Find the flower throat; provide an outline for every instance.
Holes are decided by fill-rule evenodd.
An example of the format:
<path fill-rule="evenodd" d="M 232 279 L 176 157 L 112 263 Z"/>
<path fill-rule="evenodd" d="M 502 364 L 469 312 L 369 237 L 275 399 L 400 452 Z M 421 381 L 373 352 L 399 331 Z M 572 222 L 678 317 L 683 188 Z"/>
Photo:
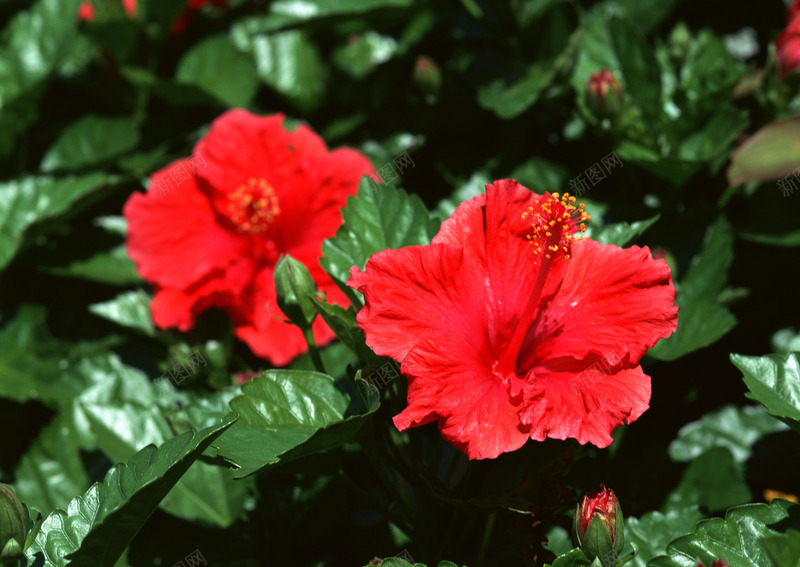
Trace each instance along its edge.
<path fill-rule="evenodd" d="M 558 258 L 571 259 L 572 246 L 578 239 L 573 236 L 578 232 L 585 232 L 585 223 L 592 219 L 584 209 L 584 204 L 575 205 L 576 198 L 565 193 L 561 196 L 557 193 L 550 194 L 546 193 L 523 213 L 522 217 L 530 220 L 530 231 L 525 237 L 534 248 L 534 253 L 539 263 L 539 270 L 527 303 L 519 318 L 512 335 L 499 361 L 498 369 L 504 372 L 517 373 L 516 364 L 522 344 L 535 316 L 538 303 L 552 262 Z"/>

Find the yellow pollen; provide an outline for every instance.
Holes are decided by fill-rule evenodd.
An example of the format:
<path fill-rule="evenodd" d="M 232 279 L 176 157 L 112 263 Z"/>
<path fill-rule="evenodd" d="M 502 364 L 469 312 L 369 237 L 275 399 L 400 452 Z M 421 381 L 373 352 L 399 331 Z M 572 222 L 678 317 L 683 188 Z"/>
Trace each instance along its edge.
<path fill-rule="evenodd" d="M 265 233 L 280 212 L 278 198 L 274 189 L 265 179 L 250 178 L 247 182 L 238 187 L 229 197 L 228 207 L 229 217 L 238 228 L 240 232 Z"/>
<path fill-rule="evenodd" d="M 585 205 L 581 203 L 576 206 L 576 198 L 568 193 L 561 194 L 555 193 L 541 197 L 537 203 L 522 214 L 522 218 L 531 218 L 531 233 L 526 235 L 526 239 L 534 246 L 534 252 L 537 256 L 546 250 L 545 258 L 551 259 L 555 254 L 561 254 L 565 258 L 571 258 L 571 245 L 583 238 L 575 237 L 575 233 L 585 231 L 586 224 L 591 218 L 585 210 Z"/>

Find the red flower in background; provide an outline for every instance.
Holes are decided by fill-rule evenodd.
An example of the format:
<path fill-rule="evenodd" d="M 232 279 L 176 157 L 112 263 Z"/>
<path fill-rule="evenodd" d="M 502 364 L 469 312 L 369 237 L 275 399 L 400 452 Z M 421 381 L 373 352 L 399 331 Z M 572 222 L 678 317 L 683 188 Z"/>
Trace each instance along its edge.
<path fill-rule="evenodd" d="M 318 264 L 323 240 L 333 235 L 341 223 L 340 209 L 349 195 L 355 194 L 363 174 L 376 175 L 368 159 L 353 149 L 340 149 L 330 153 L 322 139 L 304 125 L 289 133 L 282 127 L 283 115 L 258 117 L 242 110 L 231 110 L 214 121 L 207 135 L 197 143 L 193 159 L 174 163 L 153 175 L 148 193 L 133 193 L 123 209 L 128 223 L 127 250 L 143 277 L 154 284 L 155 294 L 151 307 L 155 324 L 160 328 L 175 327 L 187 332 L 194 324 L 196 315 L 212 306 L 225 309 L 233 320 L 236 335 L 258 355 L 282 366 L 307 349 L 301 331 L 275 317 L 284 317 L 277 306 L 273 275 L 274 264 L 282 254 L 290 254 L 308 267 L 316 283 L 331 301 L 346 304 L 345 296 Z M 320 345 L 332 340 L 333 334 L 319 317 L 314 324 L 314 334 Z"/>
<path fill-rule="evenodd" d="M 781 77 L 800 69 L 800 0 L 796 0 L 789 8 L 787 20 L 788 24 L 777 39 L 776 46 L 776 57 L 779 73 Z"/>
<path fill-rule="evenodd" d="M 94 7 L 91 2 L 87 0 L 80 4 L 78 14 L 78 18 L 83 21 L 93 21 L 96 15 Z M 137 14 L 137 0 L 122 0 L 122 3 L 128 17 L 131 18 L 135 18 Z"/>
<path fill-rule="evenodd" d="M 354 266 L 347 284 L 364 294 L 365 305 L 356 318 L 374 352 L 402 361 L 401 371 L 409 380 L 407 408 L 393 419 L 400 431 L 437 420 L 444 437 L 472 459 L 489 458 L 520 448 L 528 439 L 569 438 L 603 447 L 610 445 L 613 427 L 636 420 L 649 406 L 650 381 L 637 362 L 660 338 L 670 335 L 678 325 L 675 292 L 666 262 L 652 258 L 647 248 L 624 249 L 587 240 L 573 244 L 573 236 L 588 217 L 573 205 L 574 198 L 534 194 L 513 180 L 502 180 L 486 187 L 486 193 L 461 204 L 441 228 L 431 244 L 384 251 L 371 256 L 363 273 Z"/>

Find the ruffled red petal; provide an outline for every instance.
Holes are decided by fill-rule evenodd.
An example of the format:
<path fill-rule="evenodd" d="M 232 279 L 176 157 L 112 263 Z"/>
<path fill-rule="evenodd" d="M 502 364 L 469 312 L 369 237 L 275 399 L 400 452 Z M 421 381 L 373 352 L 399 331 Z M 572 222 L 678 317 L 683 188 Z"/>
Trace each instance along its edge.
<path fill-rule="evenodd" d="M 183 162 L 176 162 L 152 176 L 150 189 L 146 194 L 134 193 L 124 206 L 123 213 L 128 223 L 127 250 L 142 277 L 162 287 L 184 289 L 199 282 L 215 270 L 224 270 L 244 253 L 243 242 L 238 236 L 221 226 L 207 197 L 199 191 L 193 177 L 176 176 L 180 183 L 173 182 L 172 174 L 182 170 Z"/>
<path fill-rule="evenodd" d="M 554 361 L 546 366 L 537 367 L 528 378 L 523 389 L 524 400 L 520 414 L 521 421 L 530 427 L 530 437 L 535 440 L 576 438 L 581 444 L 591 443 L 599 447 L 607 447 L 612 441 L 611 432 L 617 425 L 634 422 L 648 407 L 651 391 L 650 377 L 644 374 L 639 366 L 612 371 L 609 367 L 590 369 L 585 365 L 579 372 L 572 361 L 566 366 Z"/>
<path fill-rule="evenodd" d="M 444 333 L 457 333 L 486 357 L 491 358 L 485 334 L 487 313 L 486 309 L 485 290 L 480 272 L 465 265 L 464 253 L 461 247 L 444 244 L 436 244 L 428 246 L 416 246 L 380 252 L 369 258 L 364 273 L 354 266 L 347 283 L 365 296 L 365 305 L 357 315 L 358 325 L 365 330 L 367 343 L 378 355 L 386 355 L 401 361 L 417 343 Z"/>
<path fill-rule="evenodd" d="M 403 361 L 402 371 L 410 380 L 408 395 L 408 407 L 392 420 L 400 431 L 439 419 L 439 428 L 446 439 L 473 459 L 493 458 L 504 452 L 516 450 L 528 440 L 527 426 L 521 423 L 518 415 L 520 399 L 514 404 L 509 393 L 509 383 L 486 369 L 475 348 L 458 335 L 445 334 L 419 342 Z"/>
<path fill-rule="evenodd" d="M 529 331 L 521 352 L 519 367 L 530 368 L 540 361 L 562 357 L 581 359 L 594 352 L 613 365 L 625 360 L 635 364 L 660 339 L 668 336 L 676 329 L 678 308 L 674 305 L 675 295 L 668 264 L 663 260 L 653 259 L 648 248 L 633 247 L 625 249 L 586 240 L 573 246 L 573 258 L 564 262 L 565 269 L 557 291 L 542 301 L 539 315 Z"/>

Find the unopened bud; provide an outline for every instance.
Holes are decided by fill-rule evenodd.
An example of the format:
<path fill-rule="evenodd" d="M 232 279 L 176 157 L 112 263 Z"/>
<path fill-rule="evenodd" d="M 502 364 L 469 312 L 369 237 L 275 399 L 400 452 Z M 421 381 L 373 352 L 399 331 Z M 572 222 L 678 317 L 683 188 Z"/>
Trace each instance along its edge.
<path fill-rule="evenodd" d="M 591 74 L 587 85 L 587 103 L 592 113 L 599 117 L 614 117 L 619 115 L 622 110 L 624 95 L 621 86 L 609 69 L 603 68 L 600 72 Z"/>
<path fill-rule="evenodd" d="M 624 533 L 622 512 L 614 492 L 604 488 L 599 492 L 593 492 L 585 496 L 581 504 L 577 507 L 574 519 L 574 536 L 578 545 L 590 561 L 598 558 L 604 567 L 611 567 L 615 565 L 624 545 Z"/>
<path fill-rule="evenodd" d="M 305 265 L 288 255 L 280 259 L 275 266 L 274 275 L 278 306 L 288 318 L 302 329 L 309 329 L 317 314 L 312 298 L 316 291 L 315 282 Z"/>

